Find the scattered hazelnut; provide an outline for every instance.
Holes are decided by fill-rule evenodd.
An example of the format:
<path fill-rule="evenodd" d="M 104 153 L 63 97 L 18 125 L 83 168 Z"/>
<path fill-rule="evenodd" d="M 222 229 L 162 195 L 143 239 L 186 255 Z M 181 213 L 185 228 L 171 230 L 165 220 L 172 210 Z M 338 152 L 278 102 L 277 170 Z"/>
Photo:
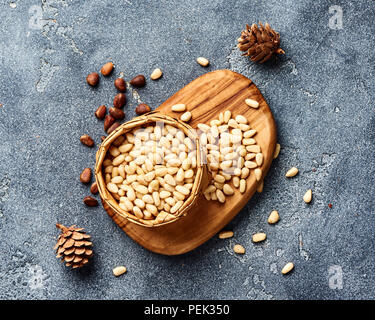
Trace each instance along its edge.
<path fill-rule="evenodd" d="M 89 135 L 85 134 L 86 135 L 82 135 L 80 138 L 81 143 L 89 147 L 93 147 L 94 145 L 94 141 Z"/>
<path fill-rule="evenodd" d="M 94 182 L 91 186 L 90 188 L 90 192 L 95 195 L 96 194 L 98 193 L 98 187 L 96 182 Z"/>

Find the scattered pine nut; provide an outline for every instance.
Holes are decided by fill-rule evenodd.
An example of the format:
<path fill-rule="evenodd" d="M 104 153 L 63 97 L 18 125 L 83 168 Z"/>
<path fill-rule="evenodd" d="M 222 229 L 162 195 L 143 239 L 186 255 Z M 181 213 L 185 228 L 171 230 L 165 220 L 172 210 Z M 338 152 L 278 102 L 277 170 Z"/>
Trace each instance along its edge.
<path fill-rule="evenodd" d="M 286 177 L 290 178 L 288 177 L 293 177 L 297 175 L 299 171 L 296 167 L 293 167 L 287 171 L 286 176 Z"/>
<path fill-rule="evenodd" d="M 250 99 L 245 99 L 245 102 L 248 106 L 256 109 L 259 108 L 259 104 L 256 100 Z"/>
<path fill-rule="evenodd" d="M 198 57 L 196 60 L 198 63 L 199 64 L 204 67 L 208 66 L 209 64 L 209 60 L 203 57 Z"/>
<path fill-rule="evenodd" d="M 275 159 L 277 158 L 279 154 L 281 149 L 281 145 L 278 143 L 277 143 L 275 148 L 273 158 Z"/>
<path fill-rule="evenodd" d="M 306 203 L 310 203 L 312 199 L 312 190 L 311 189 L 307 190 L 307 191 L 303 197 L 304 202 Z"/>
<path fill-rule="evenodd" d="M 257 167 L 254 171 L 255 176 L 257 181 L 260 181 L 262 177 L 262 169 L 258 168 Z"/>
<path fill-rule="evenodd" d="M 219 238 L 222 239 L 232 238 L 234 234 L 233 231 L 221 231 L 219 234 Z"/>
<path fill-rule="evenodd" d="M 281 273 L 285 275 L 286 274 L 293 270 L 294 266 L 295 265 L 291 262 L 288 263 L 282 268 Z"/>
<path fill-rule="evenodd" d="M 119 267 L 115 267 L 113 270 L 113 274 L 117 277 L 125 273 L 126 273 L 127 270 L 125 266 L 117 266 Z"/>
<path fill-rule="evenodd" d="M 150 76 L 152 80 L 156 80 L 160 78 L 162 75 L 163 74 L 161 69 L 159 68 L 155 68 L 157 69 L 154 69 Z"/>
<path fill-rule="evenodd" d="M 188 111 L 184 113 L 183 113 L 180 118 L 181 120 L 185 122 L 189 122 L 191 120 L 192 116 L 192 114 Z"/>
<path fill-rule="evenodd" d="M 264 233 L 257 233 L 252 236 L 252 241 L 255 243 L 264 241 L 266 238 L 266 234 Z"/>
<path fill-rule="evenodd" d="M 171 107 L 172 111 L 177 112 L 183 112 L 187 109 L 186 108 L 185 104 L 177 104 L 175 105 L 174 105 Z"/>
<path fill-rule="evenodd" d="M 270 224 L 274 224 L 278 222 L 280 218 L 278 213 L 279 212 L 275 210 L 271 212 L 268 218 L 268 223 Z"/>
<path fill-rule="evenodd" d="M 245 252 L 245 248 L 241 245 L 237 244 L 235 245 L 234 245 L 233 249 L 235 253 L 240 254 L 244 254 Z"/>

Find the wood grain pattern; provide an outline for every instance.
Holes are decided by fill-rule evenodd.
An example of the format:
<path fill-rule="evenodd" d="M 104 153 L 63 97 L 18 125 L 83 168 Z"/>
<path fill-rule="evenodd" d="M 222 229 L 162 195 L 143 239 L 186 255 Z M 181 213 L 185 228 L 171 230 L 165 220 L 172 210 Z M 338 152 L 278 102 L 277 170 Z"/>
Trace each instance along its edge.
<path fill-rule="evenodd" d="M 259 90 L 251 80 L 237 73 L 227 70 L 217 70 L 203 75 L 193 81 L 176 93 L 157 108 L 159 112 L 178 118 L 182 114 L 171 111 L 171 106 L 178 103 L 184 103 L 192 114 L 191 125 L 194 129 L 199 122 L 208 124 L 212 119 L 217 119 L 220 112 L 230 110 L 234 116 L 240 114 L 245 116 L 249 121 L 252 128 L 258 130 L 255 138 L 264 156 L 264 161 L 262 166 L 263 176 L 267 173 L 272 161 L 276 142 L 276 126 L 270 109 Z M 194 249 L 212 237 L 233 219 L 254 194 L 259 183 L 255 177 L 252 169 L 251 174 L 247 181 L 247 189 L 243 195 L 236 189 L 235 194 L 227 198 L 225 204 L 221 204 L 216 201 L 207 201 L 201 194 L 196 206 L 192 208 L 186 216 L 173 223 L 155 228 L 143 227 L 130 222 L 113 212 L 103 203 L 104 208 L 116 223 L 135 241 L 149 250 L 160 254 L 171 255 L 183 254 Z M 247 106 L 244 101 L 247 97 L 258 101 L 260 105 L 259 109 L 254 109 Z"/>

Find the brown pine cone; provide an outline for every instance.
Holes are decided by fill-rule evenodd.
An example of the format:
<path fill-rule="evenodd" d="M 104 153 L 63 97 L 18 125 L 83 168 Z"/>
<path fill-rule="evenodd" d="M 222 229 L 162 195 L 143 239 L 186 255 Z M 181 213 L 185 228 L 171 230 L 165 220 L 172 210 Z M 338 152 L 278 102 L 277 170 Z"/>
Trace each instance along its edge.
<path fill-rule="evenodd" d="M 241 51 L 245 51 L 244 55 L 249 56 L 250 59 L 255 62 L 262 63 L 266 61 L 271 58 L 275 54 L 282 54 L 286 53 L 280 48 L 280 35 L 270 27 L 270 26 L 267 22 L 264 27 L 260 21 L 259 23 L 259 28 L 255 23 L 251 27 L 248 25 L 246 25 L 246 29 L 241 32 L 241 36 L 238 40 L 238 47 Z"/>
<path fill-rule="evenodd" d="M 71 266 L 72 268 L 76 268 L 81 267 L 89 262 L 89 258 L 93 255 L 92 246 L 92 242 L 88 240 L 92 237 L 85 233 L 83 228 L 76 228 L 75 224 L 68 228 L 60 224 L 56 224 L 56 227 L 60 229 L 61 233 L 58 237 L 58 241 L 54 248 L 57 254 L 57 258 L 61 257 L 63 262 L 65 262 L 66 266 Z"/>

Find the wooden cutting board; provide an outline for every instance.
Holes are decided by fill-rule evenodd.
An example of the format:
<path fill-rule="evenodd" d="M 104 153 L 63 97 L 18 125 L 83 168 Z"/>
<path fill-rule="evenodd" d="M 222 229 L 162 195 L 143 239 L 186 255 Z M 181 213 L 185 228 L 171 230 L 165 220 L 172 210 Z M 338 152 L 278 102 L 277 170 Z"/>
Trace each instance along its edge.
<path fill-rule="evenodd" d="M 208 123 L 212 120 L 218 118 L 220 112 L 230 110 L 233 116 L 240 114 L 245 116 L 249 121 L 252 128 L 257 130 L 255 137 L 257 143 L 260 147 L 265 158 L 262 166 L 263 176 L 267 173 L 272 161 L 276 142 L 276 126 L 270 109 L 262 95 L 254 83 L 242 75 L 229 70 L 217 70 L 203 75 L 193 81 L 176 93 L 157 108 L 156 111 L 177 118 L 182 114 L 171 111 L 171 106 L 178 103 L 184 103 L 192 114 L 192 119 L 189 124 L 195 129 L 198 123 Z M 176 255 L 188 252 L 202 244 L 224 228 L 238 213 L 246 204 L 256 191 L 259 182 L 256 180 L 252 169 L 251 174 L 247 181 L 247 189 L 243 195 L 236 189 L 235 194 L 226 198 L 225 205 L 215 201 L 207 201 L 204 196 L 200 195 L 196 206 L 191 209 L 187 215 L 172 223 L 163 226 L 151 228 L 140 226 L 130 222 L 112 211 L 102 202 L 104 207 L 113 220 L 134 240 L 145 248 L 156 253 L 167 255 Z M 247 97 L 258 101 L 260 105 L 258 109 L 249 108 L 244 102 Z"/>

